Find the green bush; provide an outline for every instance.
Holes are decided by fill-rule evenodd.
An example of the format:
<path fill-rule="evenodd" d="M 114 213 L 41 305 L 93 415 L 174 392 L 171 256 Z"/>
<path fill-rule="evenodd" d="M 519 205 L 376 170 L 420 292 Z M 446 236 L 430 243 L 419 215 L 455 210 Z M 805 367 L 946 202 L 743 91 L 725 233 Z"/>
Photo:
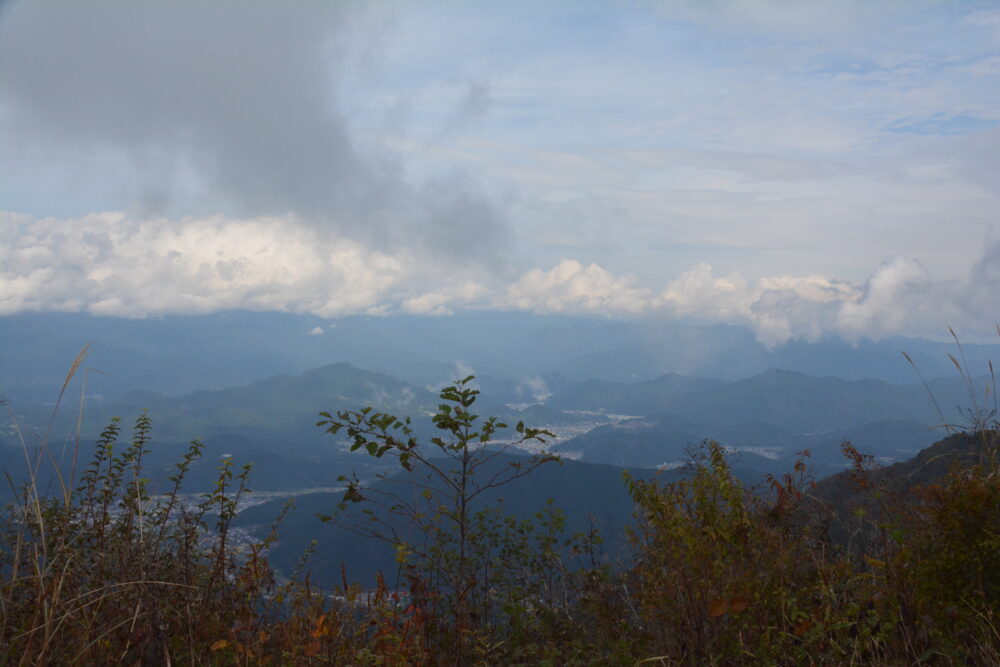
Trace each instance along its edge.
<path fill-rule="evenodd" d="M 707 443 L 678 482 L 625 478 L 636 510 L 633 561 L 613 567 L 598 556 L 596 532 L 566 536 L 564 514 L 549 504 L 527 519 L 511 516 L 499 505 L 481 503 L 482 495 L 555 459 L 545 453 L 519 460 L 500 456 L 514 442 L 545 441 L 551 434 L 517 425 L 513 441 L 494 443 L 504 424 L 471 413 L 477 395 L 468 378 L 444 389 L 434 421 L 442 433 L 425 446 L 414 439 L 408 421 L 368 409 L 324 415 L 320 425 L 334 434 L 345 433 L 356 451 L 397 458 L 401 470 L 391 487 L 346 478 L 344 504 L 330 519 L 382 540 L 396 553 L 405 583 L 394 590 L 382 579 L 367 593 L 345 580 L 336 591 L 319 591 L 297 572 L 282 583 L 265 558 L 282 517 L 263 540 L 249 540 L 231 527 L 251 471 L 222 460 L 214 490 L 191 498 L 182 493 L 184 479 L 203 447 L 195 440 L 180 459 L 166 494 L 150 496 L 142 464 L 152 441 L 152 424 L 145 414 L 136 419 L 131 439 L 123 444 L 117 418 L 104 430 L 79 480 L 62 480 L 61 493 L 47 497 L 30 479 L 0 519 L 0 664 L 636 664 L 795 665 L 1000 664 L 1000 470 L 995 429 L 975 433 L 980 458 L 915 491 L 890 481 L 847 444 L 858 512 L 838 515 L 815 498 L 804 455 L 790 473 L 750 489 L 734 476 L 721 446 Z"/>
<path fill-rule="evenodd" d="M 366 595 L 347 586 L 336 600 L 312 589 L 306 581 L 278 584 L 264 556 L 275 532 L 261 542 L 242 539 L 230 527 L 242 495 L 247 492 L 249 465 L 236 472 L 230 459 L 222 460 L 215 489 L 192 500 L 181 493 L 184 477 L 201 452 L 201 443 L 193 442 L 170 478 L 173 487 L 163 496 L 149 497 L 141 465 L 151 440 L 151 422 L 145 414 L 136 420 L 132 441 L 119 450 L 120 427 L 117 418 L 103 432 L 77 487 L 56 497 L 45 497 L 32 481 L 19 488 L 19 501 L 8 507 L 0 520 L 0 664 L 280 664 L 312 662 L 343 665 L 384 646 L 383 654 L 392 658 L 394 648 L 384 640 L 388 629 L 402 624 L 406 615 L 385 590 Z M 404 652 L 394 664 L 412 664 Z"/>

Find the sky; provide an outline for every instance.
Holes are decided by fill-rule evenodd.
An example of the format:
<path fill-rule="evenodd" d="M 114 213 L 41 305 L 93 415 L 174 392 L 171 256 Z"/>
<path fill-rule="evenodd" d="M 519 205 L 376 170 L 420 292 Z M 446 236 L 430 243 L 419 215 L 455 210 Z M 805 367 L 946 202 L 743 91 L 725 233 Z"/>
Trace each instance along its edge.
<path fill-rule="evenodd" d="M 853 341 L 900 334 L 940 336 L 951 325 L 972 339 L 994 330 L 1000 310 L 1000 2 L 766 0 L 495 2 L 211 2 L 0 0 L 0 315 L 51 310 L 128 317 L 205 313 L 234 308 L 304 312 L 330 318 L 359 313 L 447 315 L 467 308 L 745 324 L 767 345 L 833 335 Z"/>

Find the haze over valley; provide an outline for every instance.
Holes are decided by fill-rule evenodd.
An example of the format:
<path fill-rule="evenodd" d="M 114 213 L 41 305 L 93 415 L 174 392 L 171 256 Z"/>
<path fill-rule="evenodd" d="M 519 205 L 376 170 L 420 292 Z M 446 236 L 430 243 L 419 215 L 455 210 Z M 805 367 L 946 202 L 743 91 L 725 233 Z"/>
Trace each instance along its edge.
<path fill-rule="evenodd" d="M 0 580 L 0 656 L 37 656 L 36 664 L 198 663 L 351 664 L 629 664 L 676 657 L 677 664 L 814 663 L 910 664 L 935 655 L 959 665 L 1000 662 L 1000 582 L 994 581 L 1000 502 L 996 371 L 1000 340 L 1000 8 L 989 2 L 655 0 L 636 2 L 169 2 L 0 0 L 0 407 Z"/>

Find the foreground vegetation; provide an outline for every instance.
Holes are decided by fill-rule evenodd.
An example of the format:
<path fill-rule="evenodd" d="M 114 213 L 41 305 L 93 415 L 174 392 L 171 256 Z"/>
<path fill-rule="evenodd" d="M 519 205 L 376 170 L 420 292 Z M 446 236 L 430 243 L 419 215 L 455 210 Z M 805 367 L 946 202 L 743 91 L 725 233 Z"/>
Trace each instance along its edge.
<path fill-rule="evenodd" d="M 387 543 L 396 553 L 401 583 L 364 591 L 346 579 L 333 591 L 311 585 L 307 563 L 287 577 L 279 577 L 266 561 L 268 548 L 278 536 L 280 517 L 264 540 L 248 540 L 231 526 L 251 472 L 223 460 L 215 489 L 191 503 L 181 496 L 185 475 L 202 448 L 195 442 L 177 466 L 169 493 L 151 498 L 143 474 L 143 458 L 152 443 L 152 423 L 142 415 L 123 444 L 118 420 L 108 425 L 78 479 L 65 479 L 55 495 L 27 483 L 0 523 L 0 664 L 661 664 L 1000 664 L 1000 469 L 995 415 L 979 416 L 974 433 L 962 437 L 976 456 L 917 489 L 886 481 L 864 456 L 844 445 L 852 464 L 850 513 L 825 501 L 808 473 L 808 455 L 786 475 L 751 489 L 734 477 L 721 447 L 709 442 L 695 455 L 682 482 L 625 478 L 636 510 L 632 560 L 617 564 L 602 559 L 598 534 L 565 534 L 560 511 L 548 505 L 528 520 L 509 516 L 499 506 L 475 507 L 475 496 L 554 460 L 545 452 L 495 471 L 486 464 L 504 448 L 492 442 L 505 425 L 472 414 L 477 393 L 467 379 L 445 389 L 434 422 L 442 435 L 426 445 L 415 441 L 407 421 L 369 410 L 323 415 L 322 426 L 333 434 L 346 434 L 357 450 L 399 462 L 398 492 L 379 492 L 349 478 L 343 506 L 325 518 Z M 548 433 L 517 425 L 515 439 L 545 445 Z"/>

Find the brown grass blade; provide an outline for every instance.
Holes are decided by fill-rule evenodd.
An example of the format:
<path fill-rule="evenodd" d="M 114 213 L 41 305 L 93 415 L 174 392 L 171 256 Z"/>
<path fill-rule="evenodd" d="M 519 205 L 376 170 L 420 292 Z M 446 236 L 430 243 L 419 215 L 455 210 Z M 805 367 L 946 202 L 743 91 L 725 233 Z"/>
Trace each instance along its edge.
<path fill-rule="evenodd" d="M 947 356 L 949 359 L 957 369 L 961 372 L 962 370 L 961 364 L 959 362 L 956 358 L 955 356 L 948 352 Z"/>
<path fill-rule="evenodd" d="M 43 444 L 48 443 L 48 436 L 54 421 L 66 389 L 77 371 L 84 361 L 87 355 L 91 342 L 87 342 L 78 354 L 72 363 L 62 386 L 52 413 Z"/>
<path fill-rule="evenodd" d="M 91 342 L 87 342 L 73 361 L 62 386 L 59 397 L 61 398 L 67 387 L 80 366 L 86 358 Z"/>

